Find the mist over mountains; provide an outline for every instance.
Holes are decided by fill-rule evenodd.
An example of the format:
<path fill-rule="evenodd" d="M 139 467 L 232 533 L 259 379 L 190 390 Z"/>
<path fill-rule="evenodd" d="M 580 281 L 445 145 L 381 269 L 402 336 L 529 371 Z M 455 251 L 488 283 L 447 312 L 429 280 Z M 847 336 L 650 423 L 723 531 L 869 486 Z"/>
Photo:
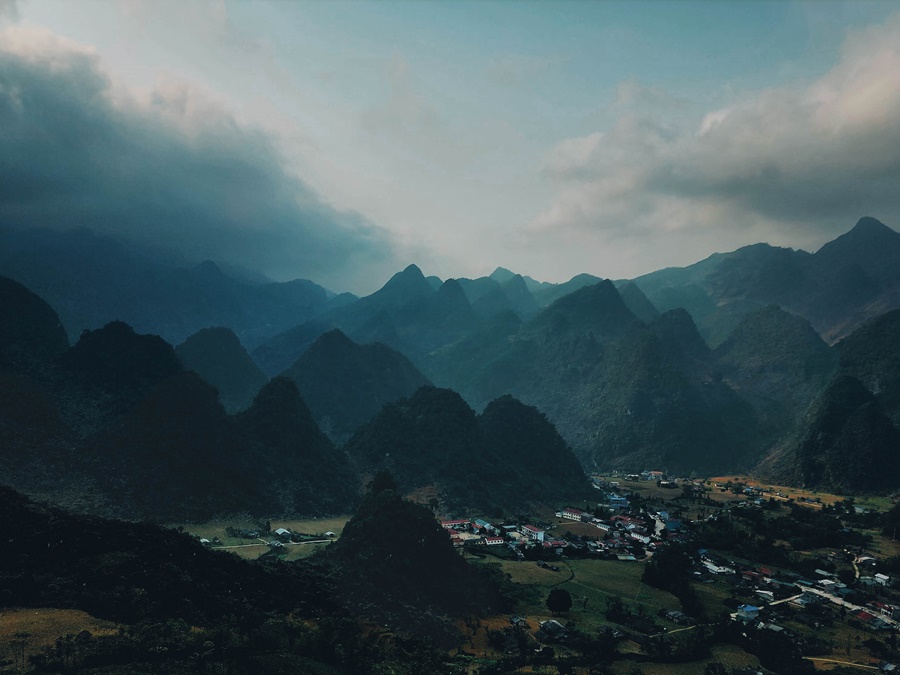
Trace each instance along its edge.
<path fill-rule="evenodd" d="M 895 466 L 900 413 L 900 234 L 872 218 L 862 218 L 854 228 L 813 254 L 760 244 L 712 256 L 693 265 L 615 282 L 581 274 L 564 284 L 543 283 L 502 268 L 480 279 L 437 279 L 410 264 L 369 297 L 336 294 L 306 280 L 275 284 L 252 274 L 229 273 L 210 262 L 191 268 L 88 232 L 1 231 L 0 294 L 3 461 L 10 485 L 82 508 L 127 517 L 182 520 L 227 512 L 318 514 L 338 512 L 354 502 L 367 475 L 389 467 L 405 490 L 436 489 L 450 506 L 496 508 L 580 492 L 585 471 L 661 469 L 686 475 L 750 470 L 793 483 L 847 490 L 892 490 L 894 473 L 849 470 L 867 456 L 880 466 Z M 456 470 L 478 464 L 507 478 L 502 491 L 492 483 L 490 504 L 480 499 L 473 472 Z"/>

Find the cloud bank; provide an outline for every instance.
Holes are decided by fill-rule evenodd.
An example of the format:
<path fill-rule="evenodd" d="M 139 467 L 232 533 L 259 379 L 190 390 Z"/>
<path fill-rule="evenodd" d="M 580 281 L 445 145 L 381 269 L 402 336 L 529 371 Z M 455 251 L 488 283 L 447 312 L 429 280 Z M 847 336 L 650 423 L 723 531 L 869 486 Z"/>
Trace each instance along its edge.
<path fill-rule="evenodd" d="M 173 80 L 160 82 L 151 93 L 139 94 L 117 85 L 104 73 L 98 56 L 92 50 L 42 30 L 22 25 L 8 25 L 0 30 L 0 225 L 62 229 L 80 227 L 173 249 L 194 260 L 212 259 L 239 264 L 279 279 L 308 277 L 341 289 L 367 287 L 397 268 L 390 235 L 360 215 L 335 209 L 289 171 L 274 138 L 238 123 L 225 107 L 191 84 Z"/>
<path fill-rule="evenodd" d="M 641 247 L 643 256 L 650 250 L 660 265 L 691 262 L 672 260 L 680 249 L 696 254 L 697 241 L 707 239 L 709 251 L 731 247 L 737 238 L 813 248 L 850 227 L 862 215 L 873 215 L 897 227 L 900 214 L 900 15 L 895 15 L 883 24 L 850 34 L 844 43 L 839 62 L 817 80 L 745 95 L 728 106 L 688 120 L 674 102 L 668 111 L 664 93 L 627 82 L 609 108 L 617 117 L 608 130 L 562 141 L 548 155 L 544 174 L 559 187 L 551 204 L 531 222 L 532 230 L 545 236 L 591 237 L 610 244 Z"/>

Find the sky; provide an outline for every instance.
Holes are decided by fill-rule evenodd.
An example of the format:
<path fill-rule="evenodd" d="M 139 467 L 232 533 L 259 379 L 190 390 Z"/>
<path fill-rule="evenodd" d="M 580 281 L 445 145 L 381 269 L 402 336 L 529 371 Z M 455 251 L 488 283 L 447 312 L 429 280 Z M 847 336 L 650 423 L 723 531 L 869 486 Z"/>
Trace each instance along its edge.
<path fill-rule="evenodd" d="M 338 291 L 371 292 L 410 262 L 441 278 L 484 276 L 500 265 L 541 280 L 562 282 L 583 271 L 608 278 L 629 278 L 759 241 L 813 251 L 869 214 L 898 230 L 900 210 L 900 6 L 892 2 L 822 1 L 684 2 L 407 0 L 402 2 L 90 0 L 0 0 L 0 225 L 62 229 L 82 227 L 177 251 L 189 260 L 211 259 L 266 273 L 272 279 L 309 278 Z"/>

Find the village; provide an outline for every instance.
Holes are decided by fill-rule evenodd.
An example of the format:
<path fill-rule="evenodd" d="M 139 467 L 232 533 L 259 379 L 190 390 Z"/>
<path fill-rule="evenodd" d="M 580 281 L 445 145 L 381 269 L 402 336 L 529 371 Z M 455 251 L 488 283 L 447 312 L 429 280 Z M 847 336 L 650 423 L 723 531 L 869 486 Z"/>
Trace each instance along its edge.
<path fill-rule="evenodd" d="M 689 629 L 701 629 L 726 621 L 748 643 L 761 631 L 803 645 L 804 658 L 822 665 L 850 657 L 869 668 L 890 672 L 896 669 L 895 655 L 900 621 L 900 598 L 892 575 L 879 571 L 884 555 L 855 544 L 825 552 L 809 552 L 809 562 L 822 559 L 821 565 L 802 572 L 785 565 L 764 564 L 709 547 L 704 542 L 706 531 L 725 524 L 750 522 L 784 508 L 802 508 L 815 515 L 829 510 L 833 501 L 816 495 L 788 494 L 776 487 L 743 484 L 739 481 L 711 481 L 671 478 L 658 470 L 616 477 L 592 477 L 599 498 L 593 508 L 563 507 L 550 516 L 501 521 L 477 517 L 439 520 L 454 546 L 469 556 L 499 560 L 514 580 L 540 578 L 545 589 L 571 589 L 576 600 L 572 609 L 559 615 L 535 604 L 535 615 L 515 615 L 496 641 L 510 654 L 518 643 L 513 637 L 526 631 L 535 648 L 550 645 L 564 652 L 586 623 L 639 650 L 649 651 L 654 641 Z M 669 546 L 690 552 L 690 580 L 704 603 L 701 616 L 692 616 L 649 590 L 650 603 L 630 587 L 621 589 L 621 602 L 612 600 L 616 591 L 607 591 L 606 603 L 591 614 L 585 594 L 579 611 L 576 592 L 582 592 L 591 559 L 603 564 L 638 565 L 630 578 L 638 580 L 642 568 Z M 521 565 L 533 565 L 552 577 L 514 571 Z M 870 509 L 856 505 L 851 512 L 865 518 Z M 630 606 L 628 594 L 643 600 Z M 658 596 L 656 611 L 646 611 Z"/>
<path fill-rule="evenodd" d="M 490 619 L 472 630 L 464 652 L 479 660 L 505 658 L 551 648 L 560 656 L 584 654 L 586 636 L 601 636 L 616 654 L 657 658 L 661 642 L 678 645 L 687 633 L 710 642 L 706 662 L 754 666 L 760 663 L 752 647 L 768 635 L 791 643 L 820 668 L 840 661 L 890 673 L 897 665 L 897 634 L 900 627 L 900 594 L 895 584 L 895 572 L 884 568 L 890 557 L 900 555 L 900 546 L 875 534 L 868 523 L 889 505 L 763 485 L 737 477 L 705 479 L 669 477 L 661 470 L 591 478 L 596 498 L 582 504 L 540 509 L 513 517 L 470 516 L 450 518 L 437 512 L 435 518 L 456 550 L 475 565 L 495 565 L 504 575 L 534 592 L 515 614 Z M 204 530 L 203 544 L 246 557 L 296 560 L 339 539 L 346 517 L 315 521 L 278 522 Z M 681 551 L 689 561 L 684 578 L 699 600 L 691 605 L 671 588 L 655 587 L 647 578 L 647 569 L 664 560 L 666 551 Z M 766 538 L 772 524 L 799 523 L 808 518 L 827 530 L 827 547 L 781 532 L 771 549 L 748 551 L 744 545 L 755 538 Z M 568 606 L 551 608 L 552 592 L 566 593 Z M 730 635 L 731 644 L 719 644 L 722 635 Z"/>

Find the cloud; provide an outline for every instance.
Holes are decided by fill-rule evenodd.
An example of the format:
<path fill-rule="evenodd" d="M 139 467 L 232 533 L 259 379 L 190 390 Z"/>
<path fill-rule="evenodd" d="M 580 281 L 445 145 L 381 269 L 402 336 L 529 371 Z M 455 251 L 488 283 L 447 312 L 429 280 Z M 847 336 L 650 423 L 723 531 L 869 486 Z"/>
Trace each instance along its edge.
<path fill-rule="evenodd" d="M 7 20 L 18 21 L 20 17 L 17 0 L 0 0 L 0 21 Z"/>
<path fill-rule="evenodd" d="M 0 30 L 0 224 L 61 229 L 78 227 L 172 248 L 195 260 L 212 259 L 240 264 L 279 278 L 307 277 L 345 287 L 366 282 L 377 268 L 377 278 L 396 266 L 390 236 L 358 214 L 335 209 L 288 170 L 274 137 L 238 123 L 220 101 L 190 83 L 171 78 L 160 81 L 153 91 L 141 96 L 110 81 L 94 51 L 39 29 L 13 25 Z"/>
<path fill-rule="evenodd" d="M 666 94 L 630 82 L 621 84 L 610 110 L 617 111 L 616 121 L 605 131 L 562 141 L 548 153 L 544 175 L 560 184 L 555 199 L 531 224 L 533 231 L 546 233 L 577 232 L 608 242 L 622 238 L 658 239 L 653 245 L 671 249 L 681 242 L 707 236 L 714 245 L 724 247 L 750 243 L 749 235 L 788 245 L 820 244 L 868 213 L 894 223 L 900 219 L 900 60 L 900 13 L 881 24 L 849 34 L 837 65 L 818 79 L 737 97 L 726 106 L 695 117 L 686 124 L 684 113 L 665 114 Z"/>

